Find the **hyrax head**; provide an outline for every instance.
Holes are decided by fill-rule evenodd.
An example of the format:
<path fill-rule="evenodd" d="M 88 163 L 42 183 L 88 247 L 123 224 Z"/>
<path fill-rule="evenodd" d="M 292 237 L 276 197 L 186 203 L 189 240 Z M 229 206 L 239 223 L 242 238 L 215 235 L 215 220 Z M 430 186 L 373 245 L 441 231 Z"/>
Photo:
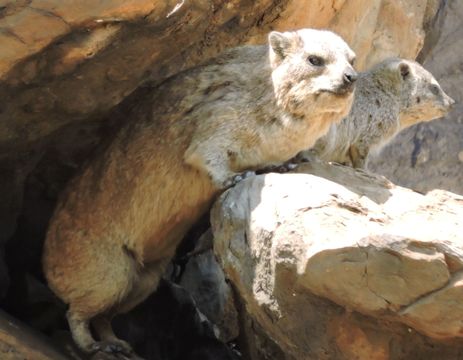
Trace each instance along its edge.
<path fill-rule="evenodd" d="M 450 111 L 455 101 L 444 92 L 433 75 L 416 62 L 398 58 L 386 59 L 383 63 L 390 71 L 394 72 L 399 80 L 400 112 L 400 120 L 402 127 L 409 126 L 419 122 L 428 121 L 444 116 Z"/>
<path fill-rule="evenodd" d="M 347 114 L 352 104 L 354 85 L 357 78 L 357 74 L 353 67 L 353 62 L 355 58 L 355 54 L 345 42 L 337 35 L 330 31 L 309 29 L 303 29 L 293 32 L 273 32 L 269 33 L 270 57 L 270 62 L 272 69 L 272 78 L 276 96 L 279 104 L 292 113 L 303 115 L 307 114 L 332 113 L 334 120 L 339 120 Z"/>

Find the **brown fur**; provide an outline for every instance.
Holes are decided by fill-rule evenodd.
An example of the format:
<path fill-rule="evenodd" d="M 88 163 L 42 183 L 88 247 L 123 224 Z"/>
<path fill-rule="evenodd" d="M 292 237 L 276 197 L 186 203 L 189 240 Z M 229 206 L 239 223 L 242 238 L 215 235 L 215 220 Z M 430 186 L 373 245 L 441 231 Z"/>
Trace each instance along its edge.
<path fill-rule="evenodd" d="M 127 126 L 121 130 L 109 148 L 86 167 L 81 175 L 72 181 L 60 200 L 50 224 L 44 248 L 43 265 L 50 288 L 69 306 L 68 319 L 74 339 L 83 350 L 92 351 L 100 349 L 102 344 L 94 341 L 88 329 L 90 320 L 101 340 L 116 343 L 128 350 L 130 346 L 114 337 L 109 322 L 113 315 L 129 310 L 147 297 L 154 289 L 180 241 L 188 230 L 209 207 L 216 196 L 241 172 L 285 161 L 311 145 L 327 131 L 330 125 L 347 114 L 352 100 L 352 85 L 344 80 L 345 73 L 356 76 L 350 64 L 354 55 L 342 39 L 330 32 L 305 29 L 291 33 L 270 33 L 270 46 L 249 46 L 233 49 L 204 65 L 175 76 L 153 91 L 131 115 Z M 324 66 L 314 66 L 307 63 L 307 56 L 313 53 L 324 58 Z"/>

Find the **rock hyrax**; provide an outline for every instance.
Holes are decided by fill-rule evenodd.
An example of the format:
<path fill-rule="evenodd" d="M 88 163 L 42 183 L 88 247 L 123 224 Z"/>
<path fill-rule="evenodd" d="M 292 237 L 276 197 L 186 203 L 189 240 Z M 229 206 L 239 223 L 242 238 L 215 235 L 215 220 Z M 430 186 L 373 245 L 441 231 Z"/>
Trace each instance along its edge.
<path fill-rule="evenodd" d="M 420 122 L 432 120 L 444 116 L 454 103 L 453 99 L 446 95 L 432 75 L 419 64 L 413 61 L 396 58 L 390 58 L 373 67 L 370 71 L 360 74 L 356 87 L 353 105 L 348 116 L 339 123 L 331 125 L 327 135 L 318 140 L 315 146 L 311 151 L 324 160 L 352 165 L 357 168 L 365 168 L 368 155 L 371 151 L 379 152 L 381 148 L 389 142 L 403 129 Z"/>
<path fill-rule="evenodd" d="M 333 121 L 338 121 L 348 113 L 353 99 L 353 84 L 357 75 L 351 65 L 355 54 L 342 39 L 332 32 L 305 29 L 294 32 L 272 32 L 269 36 L 269 46 L 246 46 L 233 49 L 202 65 L 174 76 L 156 88 L 133 110 L 127 125 L 117 135 L 110 147 L 88 165 L 78 177 L 72 180 L 60 199 L 50 223 L 44 248 L 43 265 L 50 288 L 69 306 L 67 317 L 74 340 L 82 349 L 90 352 L 100 350 L 130 351 L 129 345 L 116 338 L 111 329 L 110 320 L 113 315 L 129 310 L 142 301 L 155 289 L 166 265 L 171 259 L 177 246 L 187 231 L 209 207 L 214 198 L 244 172 L 287 160 L 309 147 L 326 132 Z M 90 321 L 100 341 L 95 341 L 89 330 Z"/>

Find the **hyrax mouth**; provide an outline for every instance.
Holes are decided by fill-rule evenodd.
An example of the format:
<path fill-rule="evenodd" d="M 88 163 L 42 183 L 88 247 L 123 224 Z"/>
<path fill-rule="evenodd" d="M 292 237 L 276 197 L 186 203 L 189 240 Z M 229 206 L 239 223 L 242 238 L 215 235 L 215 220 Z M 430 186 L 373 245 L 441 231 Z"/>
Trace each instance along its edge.
<path fill-rule="evenodd" d="M 346 86 L 344 85 L 336 89 L 331 90 L 327 90 L 325 91 L 337 97 L 346 97 L 352 95 L 354 90 L 354 86 Z"/>

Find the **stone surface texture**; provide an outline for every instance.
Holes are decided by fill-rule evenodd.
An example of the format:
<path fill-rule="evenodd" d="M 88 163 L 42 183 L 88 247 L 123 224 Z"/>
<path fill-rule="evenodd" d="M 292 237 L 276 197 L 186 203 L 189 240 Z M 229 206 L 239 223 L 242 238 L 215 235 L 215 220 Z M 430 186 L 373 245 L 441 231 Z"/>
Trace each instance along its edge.
<path fill-rule="evenodd" d="M 226 342 L 230 341 L 237 338 L 239 334 L 238 316 L 234 301 L 232 290 L 226 280 L 223 271 L 216 260 L 212 248 L 212 244 L 213 240 L 211 231 L 209 230 L 201 236 L 195 249 L 186 265 L 180 281 L 180 285 L 191 294 L 198 308 L 207 318 L 213 325 L 218 338 Z"/>
<path fill-rule="evenodd" d="M 328 342 L 334 338 L 338 344 L 327 358 L 336 359 L 336 350 L 348 358 L 377 359 L 400 359 L 392 355 L 397 348 L 385 338 L 379 340 L 381 347 L 361 330 L 348 330 L 355 325 L 348 319 L 350 313 L 361 314 L 375 319 L 380 330 L 381 322 L 399 324 L 419 337 L 423 335 L 434 341 L 454 340 L 462 337 L 463 307 L 461 301 L 463 294 L 463 197 L 437 189 L 425 195 L 390 184 L 384 179 L 344 167 L 319 163 L 300 166 L 299 173 L 262 175 L 244 181 L 222 195 L 212 210 L 212 225 L 215 241 L 215 251 L 220 263 L 237 291 L 250 317 L 284 353 L 295 359 L 319 359 L 323 341 Z M 336 311 L 328 306 L 328 300 L 343 307 L 336 316 L 332 313 Z M 334 331 L 323 337 L 316 337 L 324 325 Z M 349 356 L 349 351 L 365 351 L 361 357 Z M 337 327 L 330 321 L 339 321 L 344 325 Z M 427 350 L 422 348 L 421 356 L 425 356 Z M 407 359 L 418 358 L 410 355 Z"/>
<path fill-rule="evenodd" d="M 59 352 L 52 346 L 48 342 L 44 337 L 31 330 L 30 328 L 14 319 L 10 316 L 2 311 L 0 311 L 0 358 L 3 360 L 22 360 L 26 359 L 37 360 L 65 360 L 69 358 Z"/>

